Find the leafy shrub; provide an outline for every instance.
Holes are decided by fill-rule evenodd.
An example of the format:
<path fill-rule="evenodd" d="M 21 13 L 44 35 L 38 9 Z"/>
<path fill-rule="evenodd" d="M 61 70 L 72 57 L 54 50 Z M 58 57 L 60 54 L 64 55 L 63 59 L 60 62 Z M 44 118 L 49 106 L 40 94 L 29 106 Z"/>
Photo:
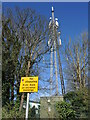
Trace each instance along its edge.
<path fill-rule="evenodd" d="M 72 108 L 72 106 L 68 103 L 64 101 L 62 102 L 57 102 L 56 107 L 57 113 L 58 111 L 59 118 L 61 118 L 63 120 L 68 120 L 76 118 L 75 117 L 75 112 Z"/>
<path fill-rule="evenodd" d="M 75 91 L 69 92 L 64 96 L 64 100 L 69 103 L 70 103 L 73 108 L 73 109 L 75 112 L 76 119 L 77 118 L 87 118 L 88 112 L 88 90 L 85 88 L 83 88 L 81 92 L 81 90 L 78 90 L 74 92 Z"/>
<path fill-rule="evenodd" d="M 19 112 L 19 105 L 20 103 L 18 99 L 14 104 L 13 104 L 11 101 L 9 105 L 8 103 L 2 107 L 2 118 L 25 118 L 25 110 L 23 108 L 21 112 Z"/>
<path fill-rule="evenodd" d="M 68 93 L 64 95 L 64 101 L 63 102 L 59 102 L 56 104 L 56 108 L 60 119 L 61 118 L 62 120 L 66 120 L 76 118 L 76 119 L 83 118 L 87 118 L 88 114 L 88 90 L 85 88 L 84 88 L 81 90 L 74 91 L 68 92 Z"/>

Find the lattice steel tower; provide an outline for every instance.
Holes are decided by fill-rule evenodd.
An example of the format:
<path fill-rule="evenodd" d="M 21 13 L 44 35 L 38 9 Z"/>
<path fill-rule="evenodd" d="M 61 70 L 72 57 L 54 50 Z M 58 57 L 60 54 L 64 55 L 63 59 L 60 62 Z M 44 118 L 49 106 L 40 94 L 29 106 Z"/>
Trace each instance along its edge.
<path fill-rule="evenodd" d="M 54 9 L 52 6 L 52 17 L 50 17 L 49 28 L 49 32 L 50 30 L 48 45 L 49 45 L 51 49 L 50 48 L 51 52 L 50 65 L 50 83 L 51 89 L 50 87 L 51 93 L 50 93 L 52 96 L 52 89 L 53 75 L 53 53 L 54 55 L 54 62 L 55 68 L 56 82 L 56 94 L 57 96 L 59 92 L 58 91 L 58 86 L 59 88 L 58 83 L 58 75 L 57 64 L 57 60 L 56 53 L 58 56 L 59 69 L 60 79 L 61 83 L 62 95 L 65 93 L 65 89 L 63 77 L 62 71 L 61 60 L 60 61 L 59 46 L 61 45 L 60 32 L 57 31 L 59 27 L 58 20 L 56 17 L 54 20 Z"/>

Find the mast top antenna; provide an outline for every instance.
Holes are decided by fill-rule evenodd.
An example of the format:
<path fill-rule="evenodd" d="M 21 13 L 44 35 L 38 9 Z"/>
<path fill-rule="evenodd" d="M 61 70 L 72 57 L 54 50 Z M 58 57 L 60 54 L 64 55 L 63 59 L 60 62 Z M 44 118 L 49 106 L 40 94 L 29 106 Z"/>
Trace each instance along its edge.
<path fill-rule="evenodd" d="M 52 12 L 54 12 L 54 9 L 52 5 Z"/>

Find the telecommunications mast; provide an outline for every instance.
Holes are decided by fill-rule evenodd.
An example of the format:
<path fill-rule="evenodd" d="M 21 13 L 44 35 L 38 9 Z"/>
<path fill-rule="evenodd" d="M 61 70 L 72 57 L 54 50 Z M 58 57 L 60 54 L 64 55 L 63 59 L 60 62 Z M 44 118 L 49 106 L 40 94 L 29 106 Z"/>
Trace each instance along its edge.
<path fill-rule="evenodd" d="M 55 69 L 56 83 L 56 94 L 57 96 L 59 92 L 58 89 L 59 85 L 58 87 L 58 73 L 57 64 L 57 60 L 56 53 L 58 56 L 59 70 L 61 84 L 62 94 L 62 96 L 65 92 L 64 82 L 63 78 L 62 69 L 60 57 L 59 50 L 59 46 L 61 45 L 60 32 L 57 31 L 59 27 L 58 19 L 56 17 L 54 20 L 54 9 L 52 6 L 52 17 L 50 17 L 49 28 L 50 32 L 48 44 L 51 48 L 50 51 L 51 51 L 50 64 L 50 83 L 51 89 L 50 87 L 51 93 L 50 93 L 52 96 L 52 90 L 53 76 L 53 53 L 54 55 L 54 63 Z"/>

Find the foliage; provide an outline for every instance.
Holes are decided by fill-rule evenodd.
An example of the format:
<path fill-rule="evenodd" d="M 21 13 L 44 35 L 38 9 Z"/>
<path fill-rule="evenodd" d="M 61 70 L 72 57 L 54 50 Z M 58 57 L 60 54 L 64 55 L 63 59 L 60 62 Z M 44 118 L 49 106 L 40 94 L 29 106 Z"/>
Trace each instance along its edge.
<path fill-rule="evenodd" d="M 25 119 L 26 111 L 26 110 L 24 107 L 20 113 L 19 111 L 20 101 L 17 97 L 17 99 L 13 105 L 13 101 L 9 103 L 6 103 L 6 105 L 2 107 L 2 119 L 6 118 L 10 118 L 8 119 L 13 118 L 20 118 Z M 34 108 L 31 109 L 29 105 L 28 119 L 29 118 L 33 118 L 34 117 L 35 119 L 35 108 L 33 109 Z"/>
<path fill-rule="evenodd" d="M 81 90 L 68 92 L 68 93 L 64 95 L 64 101 L 62 102 L 58 102 L 56 105 L 57 111 L 59 115 L 60 118 L 62 118 L 62 120 L 64 119 L 64 120 L 76 118 L 76 119 L 83 118 L 87 118 L 88 114 L 88 92 L 87 88 L 83 88 L 81 92 Z"/>
<path fill-rule="evenodd" d="M 35 117 L 35 107 L 34 105 L 31 109 L 31 116 L 32 118 Z"/>
<path fill-rule="evenodd" d="M 56 104 L 56 108 L 60 119 L 64 120 L 68 120 L 76 118 L 75 117 L 75 112 L 72 108 L 71 104 L 68 103 L 64 101 L 63 102 L 59 102 Z"/>
<path fill-rule="evenodd" d="M 25 110 L 23 108 L 21 112 L 19 112 L 19 107 L 20 103 L 19 99 L 16 101 L 15 101 L 14 105 L 13 102 L 8 103 L 4 106 L 2 108 L 2 118 L 25 118 Z"/>
<path fill-rule="evenodd" d="M 47 20 L 45 20 L 45 18 L 39 15 L 33 10 L 32 10 L 29 8 L 24 9 L 20 9 L 17 7 L 16 6 L 15 11 L 14 15 L 12 9 L 8 9 L 4 14 L 3 12 L 2 23 L 2 49 L 3 47 L 2 56 L 3 61 L 2 66 L 2 92 L 3 106 L 7 105 L 6 102 L 9 104 L 11 100 L 14 104 L 14 98 L 17 99 L 17 95 L 19 96 L 19 100 L 21 98 L 21 104 L 23 100 L 26 96 L 22 98 L 21 97 L 22 94 L 19 93 L 19 90 L 20 80 L 22 76 L 38 75 L 38 69 L 34 67 L 35 65 L 39 63 L 43 56 L 49 49 L 46 43 L 47 41 L 48 33 L 48 29 Z M 21 106 L 20 108 L 22 107 L 22 103 L 20 106 Z M 16 92 L 16 97 L 15 95 Z"/>
<path fill-rule="evenodd" d="M 3 19 L 2 30 L 2 60 L 3 58 L 2 67 L 2 94 L 3 102 L 2 106 L 3 104 L 4 106 L 7 101 L 9 104 L 10 99 L 12 102 L 14 98 L 14 87 L 15 79 L 15 75 L 17 71 L 17 67 L 19 62 L 18 58 L 21 47 L 21 45 L 20 41 L 19 41 L 17 36 L 15 35 L 16 33 L 13 27 L 12 28 L 12 24 L 11 19 L 6 19 L 6 21 L 4 17 Z M 11 96 L 9 95 L 11 94 Z M 11 90 L 11 93 L 10 92 Z"/>
<path fill-rule="evenodd" d="M 76 119 L 77 118 L 82 117 L 80 118 L 85 117 L 87 117 L 88 111 L 88 92 L 87 88 L 83 88 L 81 92 L 81 90 L 78 90 L 74 92 L 75 91 L 69 92 L 64 96 L 65 101 L 72 105 L 73 109 L 75 112 Z"/>

